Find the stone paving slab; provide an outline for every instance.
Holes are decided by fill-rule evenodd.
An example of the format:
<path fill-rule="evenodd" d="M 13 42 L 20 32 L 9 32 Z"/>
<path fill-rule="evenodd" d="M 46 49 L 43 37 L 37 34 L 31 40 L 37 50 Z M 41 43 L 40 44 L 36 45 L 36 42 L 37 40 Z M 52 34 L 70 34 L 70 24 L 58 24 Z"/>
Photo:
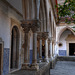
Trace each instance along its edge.
<path fill-rule="evenodd" d="M 54 69 L 51 69 L 50 72 L 51 74 L 49 75 L 75 75 L 75 62 L 69 61 L 58 61 Z"/>
<path fill-rule="evenodd" d="M 37 71 L 33 70 L 21 70 L 8 74 L 9 75 L 40 75 L 38 73 L 41 71 L 42 74 L 43 72 L 46 68 L 47 65 L 49 67 L 47 63 L 45 62 L 42 63 L 39 63 L 39 68 L 41 68 Z"/>

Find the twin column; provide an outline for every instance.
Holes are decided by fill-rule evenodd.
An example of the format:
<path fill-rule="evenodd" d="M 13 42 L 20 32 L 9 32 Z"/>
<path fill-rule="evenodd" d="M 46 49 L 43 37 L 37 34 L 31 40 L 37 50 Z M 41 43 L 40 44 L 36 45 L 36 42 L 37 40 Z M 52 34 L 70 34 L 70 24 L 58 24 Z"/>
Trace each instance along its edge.
<path fill-rule="evenodd" d="M 36 33 L 38 26 L 37 22 L 39 21 L 35 20 L 30 20 L 28 21 L 22 21 L 22 24 L 21 25 L 24 31 L 25 35 L 24 40 L 25 38 L 24 43 L 25 41 L 24 48 L 24 63 L 22 65 L 22 69 L 39 69 L 38 65 L 37 64 L 37 31 Z M 29 48 L 29 44 L 30 46 L 29 41 L 29 34 L 30 28 L 32 30 L 33 34 L 33 54 L 32 59 L 33 57 L 31 67 L 30 64 L 29 59 L 30 57 L 29 52 L 30 54 Z"/>

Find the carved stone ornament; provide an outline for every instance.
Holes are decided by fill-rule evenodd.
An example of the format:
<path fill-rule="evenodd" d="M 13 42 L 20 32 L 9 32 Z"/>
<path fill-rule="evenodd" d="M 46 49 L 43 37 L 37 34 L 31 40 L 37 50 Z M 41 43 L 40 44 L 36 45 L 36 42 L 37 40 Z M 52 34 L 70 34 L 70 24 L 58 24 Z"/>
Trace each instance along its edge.
<path fill-rule="evenodd" d="M 42 39 L 42 32 L 38 32 L 37 37 L 38 39 Z"/>
<path fill-rule="evenodd" d="M 47 39 L 49 35 L 48 32 L 44 32 L 43 34 L 42 32 L 42 37 L 43 39 Z"/>
<path fill-rule="evenodd" d="M 38 20 L 25 20 L 21 21 L 23 23 L 21 25 L 23 29 L 25 32 L 29 32 L 30 29 L 34 32 L 38 31 L 38 29 L 40 26 L 40 21 Z"/>

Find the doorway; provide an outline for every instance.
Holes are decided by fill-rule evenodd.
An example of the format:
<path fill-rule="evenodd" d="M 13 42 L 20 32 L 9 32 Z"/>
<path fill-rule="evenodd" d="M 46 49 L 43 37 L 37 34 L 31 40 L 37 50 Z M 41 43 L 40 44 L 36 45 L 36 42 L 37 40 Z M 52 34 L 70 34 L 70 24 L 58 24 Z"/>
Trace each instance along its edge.
<path fill-rule="evenodd" d="M 1 61 L 2 57 L 1 59 L 2 51 L 2 44 L 0 44 L 0 75 L 1 75 L 1 69 L 2 71 L 1 65 Z"/>
<path fill-rule="evenodd" d="M 71 56 L 75 56 L 75 43 L 69 43 L 69 55 Z"/>
<path fill-rule="evenodd" d="M 3 42 L 1 42 L 0 45 L 0 75 L 2 75 L 3 71 Z"/>
<path fill-rule="evenodd" d="M 11 43 L 11 54 L 10 67 L 11 70 L 18 69 L 19 56 L 19 32 L 17 27 L 15 25 L 12 30 Z"/>

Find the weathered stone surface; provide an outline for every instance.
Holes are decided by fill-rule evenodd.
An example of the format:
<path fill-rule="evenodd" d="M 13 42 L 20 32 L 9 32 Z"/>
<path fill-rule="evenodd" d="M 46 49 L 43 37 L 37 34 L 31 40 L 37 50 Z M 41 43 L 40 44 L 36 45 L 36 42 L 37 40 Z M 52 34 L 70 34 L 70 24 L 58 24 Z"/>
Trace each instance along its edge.
<path fill-rule="evenodd" d="M 56 66 L 55 69 L 51 69 L 51 71 L 50 69 L 51 75 L 75 75 L 75 62 L 67 61 L 58 61 Z"/>
<path fill-rule="evenodd" d="M 38 71 L 30 70 L 20 70 L 16 72 L 9 74 L 7 75 L 50 75 L 50 63 L 40 63 L 39 66 L 40 64 L 40 69 Z"/>
<path fill-rule="evenodd" d="M 53 69 L 55 66 L 57 62 L 57 56 L 55 57 L 51 60 L 50 61 L 50 69 Z"/>
<path fill-rule="evenodd" d="M 59 61 L 75 61 L 75 56 L 60 56 L 56 59 Z"/>

